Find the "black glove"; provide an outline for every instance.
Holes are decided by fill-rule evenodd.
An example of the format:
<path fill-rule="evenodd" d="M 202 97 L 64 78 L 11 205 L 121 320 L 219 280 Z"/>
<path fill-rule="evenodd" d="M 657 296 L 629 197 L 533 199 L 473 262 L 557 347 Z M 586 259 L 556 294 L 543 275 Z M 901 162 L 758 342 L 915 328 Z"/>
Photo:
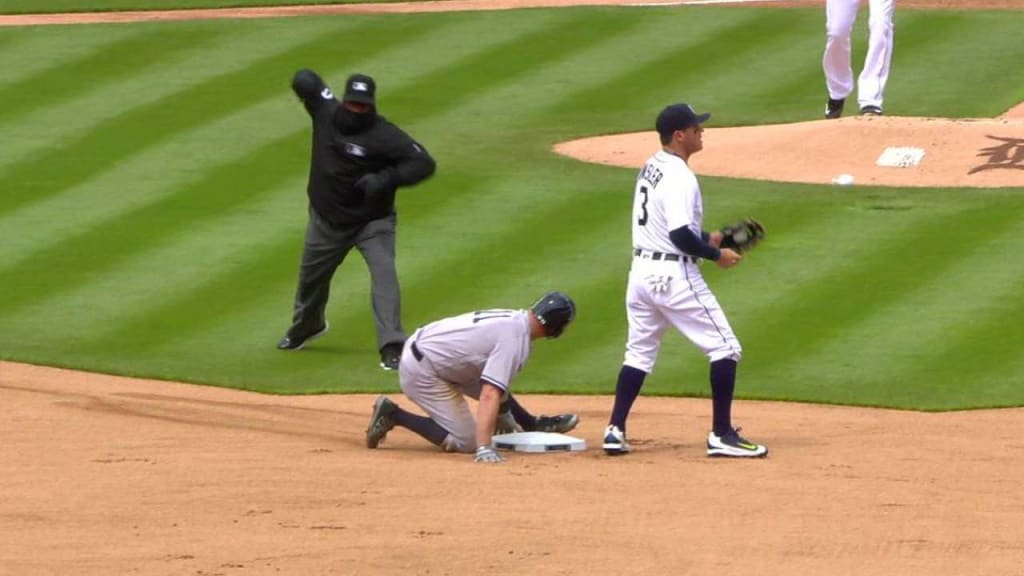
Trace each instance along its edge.
<path fill-rule="evenodd" d="M 382 172 L 378 173 L 369 173 L 364 175 L 357 180 L 355 184 L 356 189 L 362 191 L 366 196 L 371 197 L 377 196 L 391 189 L 392 187 L 391 178 L 388 172 Z"/>
<path fill-rule="evenodd" d="M 764 239 L 765 235 L 765 230 L 762 224 L 753 218 L 747 218 L 739 222 L 725 226 L 720 231 L 722 235 L 720 248 L 728 248 L 743 253 L 752 249 Z"/>

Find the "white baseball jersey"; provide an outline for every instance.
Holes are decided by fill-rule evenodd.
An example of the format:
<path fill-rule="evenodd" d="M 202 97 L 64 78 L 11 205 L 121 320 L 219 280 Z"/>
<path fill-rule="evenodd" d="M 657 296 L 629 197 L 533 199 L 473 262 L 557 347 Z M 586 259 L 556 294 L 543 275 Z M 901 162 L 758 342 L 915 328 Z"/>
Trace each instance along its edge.
<path fill-rule="evenodd" d="M 869 0 L 868 48 L 863 68 L 858 79 L 858 103 L 861 108 L 868 106 L 882 107 L 885 87 L 889 74 L 894 42 L 894 28 L 893 17 L 895 0 Z M 851 61 L 851 35 L 861 0 L 826 0 L 826 20 L 827 38 L 823 61 L 823 67 L 830 99 L 844 99 L 854 91 L 854 77 Z"/>
<path fill-rule="evenodd" d="M 649 158 L 639 173 L 636 181 L 632 216 L 633 260 L 629 275 L 626 297 L 629 332 L 624 364 L 651 373 L 659 352 L 663 334 L 670 327 L 674 327 L 703 351 L 712 362 L 725 358 L 740 359 L 741 347 L 717 301 L 701 275 L 696 259 L 683 254 L 670 239 L 669 232 L 686 225 L 699 237 L 702 230 L 703 208 L 701 192 L 696 176 L 682 158 L 665 151 L 660 151 Z"/>
<path fill-rule="evenodd" d="M 507 393 L 514 377 L 522 369 L 532 350 L 529 316 L 527 310 L 491 309 L 464 314 L 433 322 L 417 330 L 406 342 L 399 368 L 400 385 L 404 394 L 419 406 L 438 424 L 450 433 L 444 444 L 445 450 L 471 452 L 476 449 L 476 421 L 465 397 L 479 398 L 481 382 L 487 382 Z"/>

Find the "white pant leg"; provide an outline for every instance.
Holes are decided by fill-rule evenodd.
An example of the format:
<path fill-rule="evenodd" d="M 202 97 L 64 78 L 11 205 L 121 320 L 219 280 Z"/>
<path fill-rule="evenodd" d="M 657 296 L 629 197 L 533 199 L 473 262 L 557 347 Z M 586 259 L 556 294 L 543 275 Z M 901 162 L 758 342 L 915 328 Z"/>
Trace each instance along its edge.
<path fill-rule="evenodd" d="M 404 394 L 428 414 L 436 423 L 450 433 L 442 447 L 447 451 L 474 452 L 476 447 L 476 422 L 465 396 L 459 388 L 437 376 L 426 358 L 418 362 L 407 345 L 402 354 L 399 369 L 400 386 Z"/>
<path fill-rule="evenodd" d="M 829 98 L 842 99 L 850 95 L 854 88 L 854 77 L 851 62 L 851 35 L 858 11 L 860 0 L 826 0 L 826 46 L 823 58 L 823 67 Z"/>
<path fill-rule="evenodd" d="M 696 264 L 686 264 L 683 268 L 684 276 L 678 280 L 679 286 L 667 293 L 663 308 L 663 312 L 673 326 L 692 342 L 713 362 L 727 358 L 739 361 L 742 355 L 742 348 L 716 298 L 707 285 Z"/>
<path fill-rule="evenodd" d="M 889 75 L 894 42 L 894 0 L 869 0 L 869 31 L 868 48 L 863 69 L 859 77 L 858 90 L 858 102 L 861 107 L 870 106 L 882 107 L 885 86 Z"/>
<path fill-rule="evenodd" d="M 649 286 L 639 274 L 631 273 L 627 288 L 626 303 L 628 326 L 628 336 L 624 364 L 648 373 L 652 372 L 658 356 L 662 337 L 670 324 L 653 301 Z"/>

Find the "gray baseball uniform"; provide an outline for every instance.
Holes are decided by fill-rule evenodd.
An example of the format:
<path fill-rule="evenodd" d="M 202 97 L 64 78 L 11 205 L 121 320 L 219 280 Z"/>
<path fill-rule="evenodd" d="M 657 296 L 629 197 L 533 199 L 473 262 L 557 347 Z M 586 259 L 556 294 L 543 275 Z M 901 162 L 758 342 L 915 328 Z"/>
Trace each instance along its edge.
<path fill-rule="evenodd" d="M 532 350 L 529 316 L 527 310 L 493 309 L 472 312 L 436 321 L 417 330 L 409 339 L 404 348 L 399 368 L 400 384 L 404 394 L 421 408 L 438 424 L 450 433 L 442 446 L 448 451 L 473 452 L 476 447 L 476 421 L 465 397 L 479 398 L 481 382 L 492 384 L 508 394 L 512 380 L 522 369 Z"/>

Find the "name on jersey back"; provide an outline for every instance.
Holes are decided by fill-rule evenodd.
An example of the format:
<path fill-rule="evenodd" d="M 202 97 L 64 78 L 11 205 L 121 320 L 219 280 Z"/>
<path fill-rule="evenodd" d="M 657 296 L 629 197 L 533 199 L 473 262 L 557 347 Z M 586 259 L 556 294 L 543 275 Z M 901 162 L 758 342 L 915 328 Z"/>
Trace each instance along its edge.
<path fill-rule="evenodd" d="M 649 182 L 653 187 L 657 187 L 658 184 L 663 175 L 661 171 L 657 167 L 649 163 L 645 164 L 639 175 L 639 179 Z"/>

